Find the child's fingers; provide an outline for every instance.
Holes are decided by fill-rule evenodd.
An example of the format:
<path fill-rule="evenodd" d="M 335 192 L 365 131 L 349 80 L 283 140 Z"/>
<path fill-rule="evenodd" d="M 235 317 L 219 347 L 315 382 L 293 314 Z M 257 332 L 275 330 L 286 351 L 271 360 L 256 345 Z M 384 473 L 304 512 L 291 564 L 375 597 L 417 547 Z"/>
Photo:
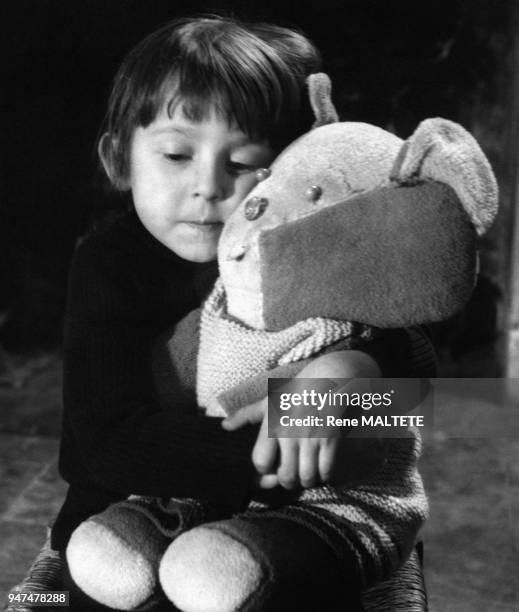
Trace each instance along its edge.
<path fill-rule="evenodd" d="M 320 480 L 323 482 L 327 482 L 331 480 L 336 460 L 338 459 L 337 452 L 339 442 L 339 438 L 335 437 L 326 440 L 326 443 L 321 445 L 318 460 L 318 468 Z"/>
<path fill-rule="evenodd" d="M 261 474 L 267 474 L 273 471 L 277 457 L 278 449 L 278 439 L 268 437 L 268 422 L 267 418 L 264 418 L 252 453 L 252 461 L 257 471 Z"/>
<path fill-rule="evenodd" d="M 259 488 L 264 489 L 271 489 L 279 485 L 279 480 L 277 474 L 265 474 L 260 477 L 258 481 Z"/>
<path fill-rule="evenodd" d="M 290 438 L 280 438 L 278 441 L 281 455 L 280 464 L 277 473 L 280 485 L 286 489 L 293 489 L 299 486 L 299 469 L 298 465 L 299 461 L 299 440 Z"/>
<path fill-rule="evenodd" d="M 309 488 L 314 486 L 317 484 L 319 477 L 319 464 L 318 466 L 320 447 L 320 439 L 308 438 L 301 440 L 299 452 L 299 478 L 301 486 L 305 488 Z"/>

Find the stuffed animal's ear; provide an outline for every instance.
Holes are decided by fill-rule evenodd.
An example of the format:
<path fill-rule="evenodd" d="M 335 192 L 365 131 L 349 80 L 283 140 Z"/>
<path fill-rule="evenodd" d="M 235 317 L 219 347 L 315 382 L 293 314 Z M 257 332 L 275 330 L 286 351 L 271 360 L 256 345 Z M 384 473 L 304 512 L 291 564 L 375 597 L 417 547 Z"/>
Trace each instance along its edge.
<path fill-rule="evenodd" d="M 329 77 L 324 73 L 315 73 L 307 76 L 307 81 L 310 103 L 316 119 L 313 124 L 312 128 L 331 123 L 338 122 L 339 120 L 336 110 L 331 99 L 331 82 Z"/>
<path fill-rule="evenodd" d="M 488 161 L 475 139 L 463 127 L 451 121 L 439 118 L 424 120 L 412 135 L 403 145 L 391 173 L 391 179 L 402 184 L 411 183 L 423 180 L 433 180 L 445 183 L 453 188 L 480 236 L 488 229 L 497 213 L 498 201 L 498 190 L 495 177 Z"/>

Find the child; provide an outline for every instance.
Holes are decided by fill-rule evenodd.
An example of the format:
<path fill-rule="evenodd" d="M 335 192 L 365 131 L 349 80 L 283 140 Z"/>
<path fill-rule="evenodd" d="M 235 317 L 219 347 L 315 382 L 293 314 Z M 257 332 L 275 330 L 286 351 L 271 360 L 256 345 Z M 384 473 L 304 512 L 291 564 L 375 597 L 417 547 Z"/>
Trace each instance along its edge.
<path fill-rule="evenodd" d="M 256 170 L 268 166 L 278 151 L 311 125 L 311 113 L 306 102 L 305 77 L 319 68 L 319 54 L 302 34 L 270 25 L 245 26 L 232 19 L 202 18 L 172 22 L 147 38 L 128 55 L 116 77 L 104 133 L 98 151 L 109 178 L 118 189 L 131 191 L 133 209 L 105 231 L 87 238 L 76 252 L 71 271 L 65 334 L 64 394 L 65 407 L 59 469 L 71 487 L 52 531 L 52 547 L 64 552 L 72 532 L 84 520 L 132 494 L 166 498 L 194 498 L 210 502 L 212 513 L 206 520 L 225 518 L 248 507 L 254 473 L 251 453 L 258 431 L 252 427 L 225 432 L 218 420 L 201 417 L 191 406 L 175 405 L 161 411 L 154 393 L 149 354 L 154 339 L 204 300 L 216 276 L 215 255 L 222 224 L 256 182 Z M 375 376 L 391 361 L 401 363 L 401 376 L 407 366 L 407 335 L 396 332 L 386 344 L 375 343 L 363 352 L 325 358 L 331 376 Z M 289 541 L 302 562 L 309 550 L 316 565 L 304 578 L 317 586 L 322 578 L 315 567 L 329 568 L 329 593 L 340 574 L 333 551 L 324 538 L 294 522 L 284 521 L 284 537 L 274 547 L 287 549 Z M 311 483 L 299 474 L 297 463 L 282 459 L 278 472 L 286 488 Z M 330 470 L 323 463 L 333 463 L 333 450 L 319 460 L 319 454 L 305 457 L 312 482 Z M 256 445 L 271 450 L 259 462 L 270 465 L 273 451 L 262 427 Z M 309 377 L 323 375 L 317 359 L 304 374 Z M 112 605 L 123 600 L 125 593 L 116 592 Z M 138 514 L 128 513 L 128 530 Z"/>

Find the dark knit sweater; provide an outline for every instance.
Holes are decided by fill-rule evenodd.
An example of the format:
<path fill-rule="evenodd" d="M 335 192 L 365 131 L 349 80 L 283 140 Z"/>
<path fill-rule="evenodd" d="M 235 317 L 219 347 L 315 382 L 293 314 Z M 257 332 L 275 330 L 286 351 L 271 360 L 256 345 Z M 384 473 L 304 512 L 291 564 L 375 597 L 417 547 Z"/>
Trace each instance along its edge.
<path fill-rule="evenodd" d="M 167 497 L 192 497 L 239 510 L 247 506 L 252 473 L 251 452 L 257 433 L 257 427 L 247 427 L 235 432 L 223 431 L 219 420 L 202 416 L 191 407 L 173 405 L 161 410 L 153 384 L 150 353 L 154 340 L 200 303 L 210 290 L 217 273 L 215 264 L 196 264 L 184 261 L 152 237 L 144 228 L 134 213 L 129 213 L 106 230 L 86 238 L 77 249 L 71 267 L 65 325 L 64 360 L 64 411 L 60 461 L 61 475 L 71 485 L 64 505 L 54 525 L 52 536 L 53 547 L 63 550 L 73 529 L 89 516 L 103 510 L 108 504 L 132 494 Z M 373 356 L 386 376 L 433 375 L 413 368 L 412 342 L 407 332 L 396 330 L 369 344 L 365 351 Z"/>
<path fill-rule="evenodd" d="M 64 410 L 60 460 L 61 475 L 72 487 L 53 529 L 53 544 L 62 549 L 74 527 L 91 514 L 101 511 L 107 504 L 132 494 L 205 498 L 237 509 L 246 505 L 253 467 L 250 458 L 257 428 L 249 427 L 233 433 L 222 430 L 219 420 L 200 416 L 193 410 L 160 409 L 153 386 L 149 354 L 153 340 L 200 303 L 211 288 L 217 273 L 216 264 L 196 264 L 184 261 L 152 237 L 133 213 L 115 222 L 110 228 L 85 239 L 77 249 L 71 267 L 65 323 L 64 358 Z"/>

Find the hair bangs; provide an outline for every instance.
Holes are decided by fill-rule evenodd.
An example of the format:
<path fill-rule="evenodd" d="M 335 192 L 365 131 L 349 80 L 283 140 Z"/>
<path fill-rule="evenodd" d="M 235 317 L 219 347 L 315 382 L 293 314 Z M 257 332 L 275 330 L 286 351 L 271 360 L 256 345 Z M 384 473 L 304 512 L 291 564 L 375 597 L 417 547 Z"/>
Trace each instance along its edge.
<path fill-rule="evenodd" d="M 146 102 L 141 107 L 139 122 L 144 127 L 152 122 L 164 106 L 170 118 L 179 107 L 187 119 L 196 122 L 204 121 L 214 113 L 230 126 L 235 126 L 254 140 L 271 140 L 273 134 L 282 129 L 281 120 L 285 107 L 292 104 L 293 96 L 291 91 L 286 91 L 273 71 L 267 75 L 243 63 L 239 66 L 235 58 L 231 63 L 223 62 L 221 57 L 209 57 L 210 62 L 201 62 L 199 57 L 192 61 L 184 61 L 171 68 L 161 77 L 162 83 L 160 87 L 150 87 Z"/>

